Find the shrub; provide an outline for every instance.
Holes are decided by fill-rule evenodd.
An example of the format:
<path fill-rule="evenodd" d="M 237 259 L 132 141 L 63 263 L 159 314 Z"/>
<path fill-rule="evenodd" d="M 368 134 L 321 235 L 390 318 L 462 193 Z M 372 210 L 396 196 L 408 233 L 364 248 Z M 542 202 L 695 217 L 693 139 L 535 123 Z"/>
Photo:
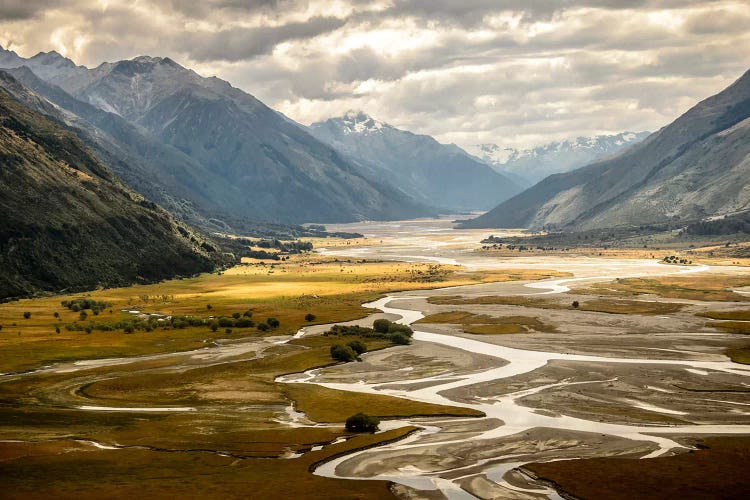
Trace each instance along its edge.
<path fill-rule="evenodd" d="M 243 317 L 241 318 L 236 320 L 234 326 L 240 328 L 244 328 L 251 327 L 255 325 L 254 321 L 253 321 L 247 317 Z"/>
<path fill-rule="evenodd" d="M 373 432 L 377 431 L 380 422 L 378 418 L 361 413 L 358 413 L 347 418 L 345 425 L 346 430 L 352 432 Z"/>
<path fill-rule="evenodd" d="M 232 317 L 235 319 L 239 319 L 241 316 L 242 315 L 238 312 L 236 312 L 232 314 Z"/>
<path fill-rule="evenodd" d="M 59 327 L 56 327 L 55 329 L 55 333 L 57 334 L 61 334 L 59 333 L 61 332 Z"/>
<path fill-rule="evenodd" d="M 581 304 L 577 301 L 573 301 L 572 304 L 571 304 L 574 309 L 578 309 L 580 305 Z"/>
<path fill-rule="evenodd" d="M 26 319 L 29 319 L 31 316 L 31 312 L 27 312 L 29 311 L 23 313 L 23 317 Z"/>
<path fill-rule="evenodd" d="M 225 334 L 230 334 L 232 333 L 232 329 L 230 328 L 226 328 L 225 330 Z"/>
<path fill-rule="evenodd" d="M 212 332 L 216 332 L 217 331 L 219 327 L 219 323 L 216 321 L 212 321 L 209 326 L 209 327 Z"/>
<path fill-rule="evenodd" d="M 252 318 L 253 314 L 252 310 L 248 310 L 243 313 L 243 317 L 250 318 Z"/>
<path fill-rule="evenodd" d="M 129 325 L 128 325 L 124 327 L 123 330 L 125 334 L 132 334 L 134 330 L 133 326 Z"/>
<path fill-rule="evenodd" d="M 392 322 L 388 331 L 388 332 L 393 334 L 400 333 L 410 338 L 413 334 L 413 330 L 409 326 L 393 323 Z"/>
<path fill-rule="evenodd" d="M 207 304 L 206 306 L 207 310 L 212 310 L 213 308 L 211 304 Z"/>
<path fill-rule="evenodd" d="M 390 339 L 394 344 L 401 345 L 408 345 L 411 343 L 411 339 L 409 337 L 402 333 L 396 333 L 391 336 Z"/>
<path fill-rule="evenodd" d="M 234 320 L 230 318 L 225 317 L 221 317 L 218 319 L 218 323 L 220 327 L 225 328 L 234 326 Z"/>
<path fill-rule="evenodd" d="M 310 322 L 314 321 L 316 319 L 316 315 L 312 314 L 313 313 L 309 313 L 305 315 L 305 321 Z"/>
<path fill-rule="evenodd" d="M 351 348 L 357 355 L 360 355 L 368 351 L 366 344 L 358 340 L 355 340 L 348 343 L 347 346 Z"/>
<path fill-rule="evenodd" d="M 381 333 L 388 333 L 390 327 L 392 323 L 389 320 L 385 319 L 379 319 L 374 321 L 373 325 L 373 329 L 378 332 Z"/>
<path fill-rule="evenodd" d="M 88 314 L 84 311 L 80 311 L 79 316 L 82 321 L 86 319 L 88 316 Z"/>
<path fill-rule="evenodd" d="M 53 315 L 55 318 L 59 318 L 59 312 L 54 312 Z"/>
<path fill-rule="evenodd" d="M 266 322 L 270 328 L 276 328 L 280 326 L 280 323 L 278 319 L 274 317 L 271 317 L 266 320 Z"/>
<path fill-rule="evenodd" d="M 269 328 L 269 326 L 265 323 L 262 322 L 257 325 L 257 329 L 260 331 L 264 332 L 268 330 Z"/>
<path fill-rule="evenodd" d="M 336 360 L 346 362 L 352 361 L 356 359 L 357 355 L 353 349 L 349 345 L 336 344 L 330 347 L 330 351 L 331 357 Z"/>

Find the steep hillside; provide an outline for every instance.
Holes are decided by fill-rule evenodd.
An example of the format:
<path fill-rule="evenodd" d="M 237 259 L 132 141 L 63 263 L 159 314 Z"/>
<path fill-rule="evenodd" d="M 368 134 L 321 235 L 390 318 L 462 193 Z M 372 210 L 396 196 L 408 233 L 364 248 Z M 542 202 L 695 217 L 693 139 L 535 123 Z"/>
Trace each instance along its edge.
<path fill-rule="evenodd" d="M 478 157 L 501 173 L 521 175 L 533 184 L 537 183 L 549 175 L 571 171 L 596 161 L 611 157 L 646 138 L 649 132 L 624 132 L 618 134 L 576 138 L 547 144 L 532 149 L 520 150 L 512 148 L 502 148 L 495 144 L 481 144 L 468 149 L 468 151 Z"/>
<path fill-rule="evenodd" d="M 164 189 L 163 197 L 154 196 L 143 175 L 122 176 L 140 191 L 168 205 L 167 198 L 187 201 L 204 216 L 293 223 L 316 221 L 343 222 L 364 219 L 388 219 L 429 215 L 432 211 L 390 184 L 366 178 L 334 150 L 313 137 L 304 128 L 269 108 L 253 97 L 216 78 L 205 78 L 167 58 L 140 57 L 130 60 L 103 64 L 93 69 L 80 67 L 52 51 L 24 60 L 6 52 L 0 63 L 9 67 L 28 66 L 39 78 L 56 85 L 76 99 L 117 117 L 136 127 L 150 139 L 170 148 L 157 151 L 167 162 L 146 161 L 149 155 L 135 155 L 144 172 L 153 171 L 152 184 Z M 109 129 L 106 133 L 128 154 L 133 155 L 132 130 L 124 138 Z M 85 121 L 96 121 L 89 110 Z M 96 127 L 105 128 L 100 121 Z"/>
<path fill-rule="evenodd" d="M 39 114 L 30 110 L 0 88 L 0 254 L 0 300 L 45 291 L 73 290 L 158 280 L 179 275 L 189 275 L 213 269 L 222 258 L 220 252 L 208 241 L 171 217 L 167 212 L 121 185 L 117 178 L 93 156 L 76 136 Z"/>
<path fill-rule="evenodd" d="M 724 91 L 701 102 L 671 124 L 617 157 L 596 163 L 568 173 L 553 175 L 480 217 L 463 223 L 461 227 L 511 227 L 588 229 L 670 222 L 690 222 L 713 216 L 733 213 L 750 208 L 750 71 Z"/>
<path fill-rule="evenodd" d="M 341 151 L 372 178 L 386 178 L 423 203 L 437 206 L 444 211 L 457 211 L 487 209 L 496 204 L 498 199 L 507 198 L 521 191 L 521 187 L 513 181 L 495 172 L 486 165 L 472 158 L 457 146 L 441 144 L 429 136 L 413 134 L 376 120 L 361 112 L 349 112 L 344 116 L 313 124 L 309 128 L 316 137 Z"/>

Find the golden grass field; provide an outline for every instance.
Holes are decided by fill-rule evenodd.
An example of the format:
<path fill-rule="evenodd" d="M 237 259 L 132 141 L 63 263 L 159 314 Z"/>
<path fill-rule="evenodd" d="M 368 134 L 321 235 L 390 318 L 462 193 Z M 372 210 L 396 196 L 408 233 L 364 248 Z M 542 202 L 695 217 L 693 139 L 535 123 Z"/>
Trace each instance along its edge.
<path fill-rule="evenodd" d="M 533 331 L 542 332 L 556 332 L 555 326 L 547 324 L 535 317 L 523 316 L 512 316 L 500 317 L 485 315 L 480 315 L 464 311 L 448 311 L 430 315 L 421 319 L 416 323 L 436 323 L 459 324 L 464 332 L 476 334 L 506 334 L 521 333 Z"/>
<path fill-rule="evenodd" d="M 38 298 L 0 304 L 0 373 L 13 374 L 61 362 L 117 357 L 151 356 L 115 365 L 61 373 L 43 372 L 7 376 L 0 384 L 0 435 L 23 443 L 0 442 L 0 475 L 4 480 L 4 497 L 131 498 L 136 495 L 224 497 L 359 498 L 391 498 L 387 482 L 335 481 L 308 474 L 313 462 L 350 450 L 403 436 L 410 428 L 373 435 L 362 435 L 311 453 L 312 446 L 328 444 L 347 434 L 342 424 L 347 417 L 361 410 L 382 417 L 425 415 L 479 416 L 474 410 L 415 402 L 387 396 L 363 396 L 311 386 L 275 382 L 277 376 L 333 364 L 329 351 L 337 337 L 310 336 L 277 345 L 263 339 L 294 333 L 303 326 L 355 320 L 371 313 L 360 305 L 394 291 L 452 286 L 495 281 L 542 278 L 560 273 L 525 271 L 466 273 L 456 266 L 359 261 L 302 254 L 287 261 L 244 264 L 223 272 L 147 285 Z M 129 311 L 207 318 L 241 313 L 251 309 L 256 323 L 275 316 L 281 326 L 263 333 L 254 328 L 233 328 L 230 334 L 201 325 L 177 329 L 158 327 L 151 331 L 67 331 L 65 324 L 120 321 L 134 317 Z M 235 356 L 213 363 L 192 359 L 198 350 L 214 344 L 237 345 L 258 342 Z M 108 302 L 112 306 L 83 320 L 60 302 L 81 297 Z M 113 407 L 195 407 L 195 412 L 152 413 L 75 410 L 74 405 Z M 291 427 L 284 423 L 286 409 L 293 405 L 315 421 L 331 423 L 324 427 Z M 365 339 L 371 351 L 392 345 L 385 340 Z M 125 447 L 117 450 L 98 449 L 80 439 Z M 302 451 L 302 458 L 290 460 L 279 458 Z M 304 319 L 308 312 L 317 316 L 312 323 Z"/>

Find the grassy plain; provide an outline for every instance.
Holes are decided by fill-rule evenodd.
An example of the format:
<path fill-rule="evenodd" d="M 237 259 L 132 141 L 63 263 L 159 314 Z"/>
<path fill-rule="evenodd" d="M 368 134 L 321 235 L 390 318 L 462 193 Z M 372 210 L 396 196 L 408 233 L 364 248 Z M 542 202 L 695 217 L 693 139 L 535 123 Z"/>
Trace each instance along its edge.
<path fill-rule="evenodd" d="M 638 499 L 658 499 L 669 498 L 692 499 L 721 498 L 743 498 L 750 483 L 747 473 L 747 464 L 750 460 L 750 436 L 735 436 L 731 437 L 705 437 L 703 444 L 706 448 L 673 456 L 648 459 L 606 458 L 593 458 L 577 460 L 566 460 L 524 465 L 523 469 L 531 472 L 536 476 L 552 483 L 568 497 L 577 498 Z"/>
<path fill-rule="evenodd" d="M 655 295 L 666 298 L 694 300 L 701 301 L 736 302 L 750 302 L 750 296 L 739 294 L 731 289 L 750 285 L 750 277 L 746 276 L 711 274 L 710 275 L 672 276 L 651 279 L 645 278 L 639 278 L 619 279 L 612 282 L 595 284 L 588 288 L 573 289 L 570 293 L 577 294 L 606 295 L 624 297 L 642 295 Z"/>
<path fill-rule="evenodd" d="M 371 313 L 360 305 L 392 291 L 547 277 L 544 271 L 467 273 L 454 266 L 347 260 L 303 254 L 282 262 L 266 262 L 241 265 L 224 272 L 156 284 L 45 297 L 0 304 L 0 373 L 7 374 L 0 382 L 0 434 L 22 443 L 0 443 L 0 469 L 9 497 L 100 498 L 104 496 L 127 498 L 137 495 L 205 497 L 384 498 L 391 496 L 385 482 L 335 481 L 311 475 L 306 471 L 313 463 L 342 452 L 404 435 L 413 429 L 400 429 L 380 434 L 351 437 L 341 424 L 357 410 L 385 417 L 424 415 L 479 416 L 478 412 L 384 396 L 363 396 L 311 386 L 275 382 L 278 376 L 333 364 L 329 349 L 339 338 L 312 335 L 277 345 L 271 337 L 293 334 L 303 326 L 354 320 Z M 64 325 L 123 321 L 145 313 L 210 319 L 250 310 L 256 323 L 273 316 L 281 322 L 278 328 L 263 332 L 254 327 L 211 330 L 208 326 L 158 327 L 151 331 L 69 331 Z M 73 371 L 21 373 L 55 363 L 106 358 L 130 357 L 118 364 L 77 368 Z M 112 304 L 96 315 L 89 311 L 87 319 L 61 305 L 61 301 L 84 297 Z M 313 426 L 290 421 L 291 406 L 326 425 Z M 130 408 L 137 411 L 82 411 L 79 406 Z M 389 346 L 386 340 L 365 339 L 371 351 Z M 228 353 L 214 359 L 210 346 L 227 347 Z M 118 449 L 100 449 L 79 440 L 92 440 Z M 178 411 L 147 412 L 148 407 L 176 407 Z M 345 443 L 329 444 L 341 437 L 350 437 Z M 304 453 L 301 457 L 285 460 L 291 453 Z M 313 322 L 304 320 L 308 312 L 316 316 Z M 310 450 L 326 444 L 322 451 Z"/>
<path fill-rule="evenodd" d="M 253 328 L 233 328 L 231 338 L 291 334 L 309 323 L 304 320 L 306 313 L 316 314 L 315 324 L 348 321 L 363 317 L 369 312 L 360 305 L 392 291 L 521 279 L 533 276 L 540 279 L 548 275 L 545 271 L 522 273 L 515 270 L 507 272 L 465 273 L 455 266 L 343 260 L 304 254 L 283 262 L 265 262 L 239 266 L 220 274 L 206 274 L 193 278 L 167 281 L 158 284 L 99 290 L 84 294 L 64 295 L 24 300 L 0 304 L 0 371 L 5 373 L 30 369 L 55 362 L 108 357 L 144 355 L 197 349 L 216 339 L 226 337 L 223 327 L 214 333 L 206 327 L 189 327 L 182 329 L 162 329 L 126 335 L 121 331 L 87 333 L 66 330 L 65 324 L 121 321 L 134 317 L 129 310 L 168 315 L 185 315 L 203 318 L 226 316 L 251 309 L 256 323 L 274 316 L 281 321 L 280 328 L 263 333 Z M 62 307 L 60 302 L 85 297 L 110 303 L 111 307 L 82 321 L 77 313 Z M 24 311 L 32 315 L 24 319 Z"/>
<path fill-rule="evenodd" d="M 580 301 L 578 309 L 584 311 L 614 314 L 666 314 L 680 311 L 684 306 L 683 304 L 662 302 L 653 302 L 618 299 L 617 300 L 599 298 Z M 522 296 L 483 296 L 479 297 L 435 296 L 428 299 L 430 303 L 441 305 L 510 305 L 544 309 L 573 309 L 572 305 L 553 300 Z"/>
<path fill-rule="evenodd" d="M 102 450 L 81 442 L 65 441 L 33 443 L 0 443 L 0 475 L 3 479 L 3 499 L 44 498 L 65 498 L 88 499 L 111 498 L 300 498 L 323 499 L 393 499 L 386 481 L 351 481 L 326 478 L 309 474 L 309 469 L 317 463 L 333 458 L 341 454 L 402 438 L 415 430 L 410 426 L 378 434 L 358 435 L 344 442 L 327 446 L 323 450 L 309 452 L 296 459 L 273 459 L 241 458 L 200 451 L 171 452 L 167 450 L 120 449 Z"/>
<path fill-rule="evenodd" d="M 430 315 L 421 319 L 416 323 L 437 323 L 460 324 L 465 332 L 477 334 L 503 334 L 522 333 L 531 331 L 546 332 L 555 332 L 556 330 L 553 326 L 545 323 L 535 317 L 521 316 L 510 316 L 500 317 L 485 315 L 480 315 L 465 311 L 449 311 Z"/>

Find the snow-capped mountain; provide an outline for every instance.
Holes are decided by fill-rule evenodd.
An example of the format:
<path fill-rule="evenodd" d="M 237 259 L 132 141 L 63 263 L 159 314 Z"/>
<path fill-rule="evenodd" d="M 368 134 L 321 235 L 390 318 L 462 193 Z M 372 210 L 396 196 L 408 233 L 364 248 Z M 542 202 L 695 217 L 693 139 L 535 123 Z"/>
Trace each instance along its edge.
<path fill-rule="evenodd" d="M 481 144 L 468 148 L 468 152 L 479 158 L 500 172 L 507 172 L 521 175 L 535 183 L 552 174 L 570 171 L 595 161 L 610 157 L 620 152 L 628 147 L 641 141 L 648 136 L 649 132 L 624 132 L 619 134 L 609 135 L 600 135 L 592 137 L 579 137 L 558 142 L 554 142 L 531 149 L 521 150 L 499 146 L 495 144 Z"/>
<path fill-rule="evenodd" d="M 349 111 L 343 116 L 312 124 L 309 129 L 313 135 L 341 152 L 371 179 L 387 179 L 421 202 L 439 208 L 443 211 L 458 211 L 487 209 L 499 199 L 506 199 L 522 190 L 518 184 L 467 153 L 456 145 L 440 143 L 430 136 L 411 133 L 375 119 L 360 111 Z"/>
<path fill-rule="evenodd" d="M 79 66 L 56 52 L 46 52 L 27 59 L 0 47 L 0 68 L 5 68 L 57 107 L 76 117 L 78 127 L 85 130 L 90 146 L 110 157 L 112 169 L 137 190 L 168 206 L 168 199 L 185 200 L 207 218 L 298 223 L 311 221 L 342 222 L 364 219 L 396 219 L 435 214 L 436 210 L 420 203 L 381 178 L 367 178 L 353 165 L 342 159 L 336 150 L 312 136 L 306 127 L 290 120 L 252 96 L 215 77 L 206 78 L 168 58 L 143 56 L 90 68 Z"/>

